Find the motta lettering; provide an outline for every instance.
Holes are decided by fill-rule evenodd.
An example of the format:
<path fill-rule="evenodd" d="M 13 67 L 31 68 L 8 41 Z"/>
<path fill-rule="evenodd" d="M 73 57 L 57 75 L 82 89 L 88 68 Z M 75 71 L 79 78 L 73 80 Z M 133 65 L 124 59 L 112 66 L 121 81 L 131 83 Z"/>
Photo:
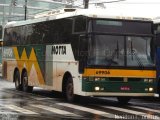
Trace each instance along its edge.
<path fill-rule="evenodd" d="M 56 45 L 58 46 L 52 46 L 51 53 L 53 55 L 66 55 L 66 46 L 60 46 Z"/>
<path fill-rule="evenodd" d="M 110 74 L 110 71 L 105 71 L 101 70 L 103 71 L 96 71 L 96 74 L 100 74 L 102 75 L 105 74 L 103 75 Z"/>

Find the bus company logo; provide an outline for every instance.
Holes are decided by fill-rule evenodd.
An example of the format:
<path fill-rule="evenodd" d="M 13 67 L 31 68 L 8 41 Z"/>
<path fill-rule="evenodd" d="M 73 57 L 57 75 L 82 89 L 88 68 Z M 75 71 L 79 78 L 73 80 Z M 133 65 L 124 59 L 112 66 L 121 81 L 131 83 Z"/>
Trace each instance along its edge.
<path fill-rule="evenodd" d="M 54 55 L 66 55 L 66 46 L 62 46 L 61 44 L 61 46 L 57 45 L 53 46 L 52 46 L 51 50 L 51 54 Z"/>
<path fill-rule="evenodd" d="M 96 74 L 103 75 L 111 74 L 110 73 L 110 71 L 100 70 L 96 71 Z"/>

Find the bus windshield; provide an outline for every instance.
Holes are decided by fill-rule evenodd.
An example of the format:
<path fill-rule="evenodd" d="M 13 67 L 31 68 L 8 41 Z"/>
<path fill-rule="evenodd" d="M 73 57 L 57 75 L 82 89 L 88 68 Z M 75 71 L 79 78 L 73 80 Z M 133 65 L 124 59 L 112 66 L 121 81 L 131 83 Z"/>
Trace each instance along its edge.
<path fill-rule="evenodd" d="M 103 35 L 94 35 L 93 39 L 91 41 L 89 49 L 89 59 L 88 63 L 91 65 L 97 65 L 116 66 L 147 66 L 145 67 L 153 66 L 153 61 L 151 57 L 151 37 L 141 37 L 125 36 L 121 36 Z"/>
<path fill-rule="evenodd" d="M 152 34 L 151 30 L 151 25 L 150 23 L 132 22 L 131 23 L 127 21 L 128 22 L 114 21 L 97 20 L 93 21 L 92 29 L 90 28 L 92 31 L 90 35 L 89 40 L 89 48 L 88 65 L 110 66 L 141 67 L 153 67 L 154 65 L 152 46 L 153 40 L 151 36 L 150 35 Z M 134 28 L 136 25 L 137 29 Z"/>

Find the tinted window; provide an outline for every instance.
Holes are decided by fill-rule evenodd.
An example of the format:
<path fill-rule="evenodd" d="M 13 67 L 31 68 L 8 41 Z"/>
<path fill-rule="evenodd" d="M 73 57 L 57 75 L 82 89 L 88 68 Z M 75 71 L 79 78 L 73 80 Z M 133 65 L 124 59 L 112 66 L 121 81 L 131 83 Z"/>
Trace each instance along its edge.
<path fill-rule="evenodd" d="M 156 46 L 160 46 L 160 34 L 156 34 Z"/>
<path fill-rule="evenodd" d="M 122 26 L 122 22 L 121 21 L 117 21 L 103 20 L 96 20 L 96 25 L 101 25 L 114 26 Z"/>
<path fill-rule="evenodd" d="M 41 22 L 32 24 L 28 24 L 28 25 L 11 28 L 9 28 L 5 29 L 4 44 L 5 45 L 12 45 L 35 44 L 45 44 L 62 43 L 69 43 L 71 39 L 72 29 L 73 22 L 72 18 L 67 18 L 63 19 L 56 20 Z"/>
<path fill-rule="evenodd" d="M 152 34 L 152 22 L 148 22 L 134 21 L 121 21 L 115 20 L 117 21 L 113 20 L 101 19 L 96 19 L 98 20 L 93 20 L 93 30 L 94 32 L 109 33 L 125 34 Z"/>
<path fill-rule="evenodd" d="M 160 33 L 160 25 L 159 24 L 155 24 L 154 27 L 154 32 L 156 33 Z"/>
<path fill-rule="evenodd" d="M 152 54 L 151 48 L 152 42 L 150 37 L 135 37 L 130 36 L 126 37 L 126 42 L 127 58 L 127 66 L 136 66 L 138 65 L 143 67 L 144 66 L 152 66 L 153 64 L 153 59 L 151 54 Z"/>
<path fill-rule="evenodd" d="M 2 26 L 0 26 L 0 40 L 2 37 Z"/>
<path fill-rule="evenodd" d="M 72 19 L 67 18 L 65 19 L 55 20 L 44 22 L 38 23 L 31 25 L 30 24 L 27 28 L 30 30 L 27 30 L 27 34 L 28 42 L 29 40 L 31 44 L 40 44 L 47 43 L 45 44 L 54 43 L 64 43 L 68 41 L 69 41 L 70 35 L 71 37 L 72 27 Z"/>
<path fill-rule="evenodd" d="M 147 67 L 149 67 L 154 66 L 153 61 L 153 55 L 154 55 L 152 47 L 153 42 L 151 37 L 144 37 L 126 36 L 102 35 L 96 34 L 98 35 L 94 35 L 88 40 L 90 41 L 89 48 L 88 65 L 92 65 L 107 66 L 117 66 L 140 67 L 140 68 L 144 66 Z"/>
<path fill-rule="evenodd" d="M 89 65 L 93 65 L 110 66 L 124 66 L 124 40 L 125 40 L 124 36 L 119 36 L 103 35 L 96 35 L 92 38 L 95 40 L 90 40 L 91 43 L 89 49 L 89 59 L 88 63 Z"/>
<path fill-rule="evenodd" d="M 22 27 L 18 27 L 10 28 L 5 29 L 4 34 L 4 45 L 13 45 L 20 44 L 24 41 L 24 37 L 25 38 L 23 34 L 24 34 L 24 32 L 23 25 Z"/>
<path fill-rule="evenodd" d="M 156 36 L 156 46 L 160 46 L 160 25 L 158 24 L 154 24 L 154 32 Z"/>
<path fill-rule="evenodd" d="M 74 26 L 75 24 L 74 28 L 74 32 L 85 32 L 86 28 L 86 17 L 80 16 L 75 18 L 75 21 Z"/>
<path fill-rule="evenodd" d="M 65 42 L 69 41 L 72 31 L 72 19 L 68 18 L 65 19 L 57 20 L 50 21 L 45 23 L 44 28 L 45 28 L 43 34 L 44 32 L 44 43 L 67 43 Z"/>

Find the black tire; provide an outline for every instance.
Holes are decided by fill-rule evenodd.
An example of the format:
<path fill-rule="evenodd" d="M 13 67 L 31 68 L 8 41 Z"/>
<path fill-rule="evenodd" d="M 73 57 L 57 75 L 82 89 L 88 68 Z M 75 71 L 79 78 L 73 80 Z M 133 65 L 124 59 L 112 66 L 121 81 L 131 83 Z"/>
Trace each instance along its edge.
<path fill-rule="evenodd" d="M 15 85 L 16 90 L 22 90 L 22 84 L 20 82 L 20 75 L 19 71 L 16 71 L 14 75 L 14 79 Z"/>
<path fill-rule="evenodd" d="M 74 91 L 72 78 L 70 77 L 69 77 L 66 83 L 65 88 L 65 97 L 68 102 L 74 102 L 75 98 Z"/>
<path fill-rule="evenodd" d="M 131 98 L 129 97 L 117 97 L 118 101 L 120 105 L 127 105 Z"/>
<path fill-rule="evenodd" d="M 25 92 L 32 92 L 33 90 L 33 86 L 28 86 L 28 76 L 26 71 L 25 71 L 22 76 L 22 90 Z"/>

